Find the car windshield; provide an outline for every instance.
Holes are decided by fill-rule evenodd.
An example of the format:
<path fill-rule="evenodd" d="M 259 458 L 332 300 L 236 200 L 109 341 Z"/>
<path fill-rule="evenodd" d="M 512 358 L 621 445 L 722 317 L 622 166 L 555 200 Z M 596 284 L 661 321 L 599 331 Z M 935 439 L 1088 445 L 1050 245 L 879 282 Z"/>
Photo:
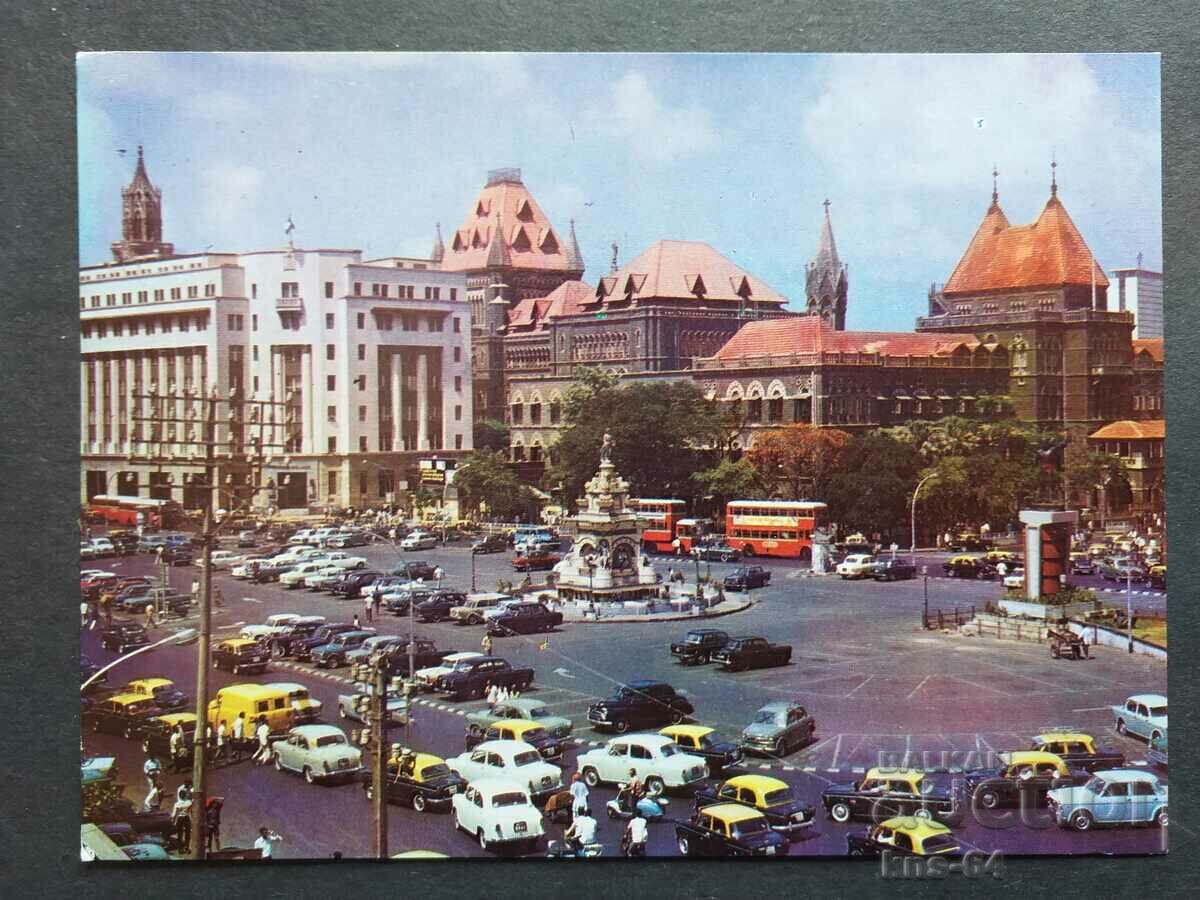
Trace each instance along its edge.
<path fill-rule="evenodd" d="M 1164 704 L 1163 706 L 1151 707 L 1149 711 L 1150 716 L 1155 717 L 1166 717 L 1168 714 L 1168 707 Z"/>
<path fill-rule="evenodd" d="M 768 830 L 768 825 L 765 818 L 759 818 L 743 820 L 733 825 L 733 833 L 735 837 L 744 837 L 750 835 L 763 833 Z"/>
<path fill-rule="evenodd" d="M 148 700 L 136 701 L 127 705 L 126 710 L 131 714 L 138 714 L 154 707 L 154 701 L 147 699 Z"/>
<path fill-rule="evenodd" d="M 338 734 L 332 734 L 319 737 L 316 741 L 316 747 L 323 747 L 337 745 L 346 743 L 345 736 Z"/>
<path fill-rule="evenodd" d="M 517 767 L 536 763 L 541 760 L 540 754 L 536 751 L 524 751 L 516 754 L 513 758 L 513 764 Z"/>
<path fill-rule="evenodd" d="M 545 707 L 529 707 L 526 712 L 527 718 L 534 719 L 546 717 L 548 713 Z"/>
<path fill-rule="evenodd" d="M 790 788 L 783 788 L 767 792 L 764 796 L 764 804 L 769 807 L 781 805 L 791 802 L 793 798 L 792 793 Z"/>
<path fill-rule="evenodd" d="M 425 766 L 420 773 L 421 780 L 428 780 L 448 776 L 451 772 L 446 764 L 440 763 Z"/>
<path fill-rule="evenodd" d="M 681 748 L 675 743 L 673 742 L 662 745 L 659 749 L 659 755 L 666 757 L 672 756 L 683 752 Z"/>
<path fill-rule="evenodd" d="M 1105 787 L 1105 783 L 1100 777 L 1093 777 L 1084 785 L 1084 789 L 1096 795 L 1100 795 Z"/>
<path fill-rule="evenodd" d="M 687 635 L 686 643 L 695 644 L 701 644 L 704 640 L 705 636 L 700 634 L 692 633 Z"/>
<path fill-rule="evenodd" d="M 522 805 L 527 803 L 526 796 L 520 792 L 513 792 L 511 793 L 504 793 L 495 795 L 492 799 L 492 807 L 502 807 Z"/>
<path fill-rule="evenodd" d="M 464 661 L 466 660 L 455 663 L 453 667 L 453 671 L 468 671 L 472 665 L 471 661 Z"/>
<path fill-rule="evenodd" d="M 774 711 L 766 710 L 760 710 L 756 715 L 753 721 L 754 724 L 774 724 L 776 720 L 776 714 Z"/>

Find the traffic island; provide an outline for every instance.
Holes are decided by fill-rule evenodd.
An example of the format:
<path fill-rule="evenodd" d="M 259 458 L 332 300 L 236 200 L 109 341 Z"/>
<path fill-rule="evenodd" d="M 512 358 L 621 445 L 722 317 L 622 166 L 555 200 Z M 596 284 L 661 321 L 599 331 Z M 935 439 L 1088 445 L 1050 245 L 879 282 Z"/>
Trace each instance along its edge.
<path fill-rule="evenodd" d="M 569 604 L 560 607 L 564 615 L 564 623 L 581 624 L 603 624 L 642 623 L 673 621 L 691 621 L 726 616 L 744 611 L 756 604 L 755 600 L 748 596 L 744 598 L 728 598 L 710 605 L 689 605 L 682 610 L 662 601 L 654 601 L 647 603 L 632 601 L 621 604 L 596 604 L 594 608 Z"/>

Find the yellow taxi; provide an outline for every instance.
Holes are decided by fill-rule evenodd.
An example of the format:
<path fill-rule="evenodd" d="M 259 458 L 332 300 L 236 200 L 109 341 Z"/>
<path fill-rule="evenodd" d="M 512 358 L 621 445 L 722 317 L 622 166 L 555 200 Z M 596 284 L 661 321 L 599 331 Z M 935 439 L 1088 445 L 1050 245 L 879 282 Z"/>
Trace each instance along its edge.
<path fill-rule="evenodd" d="M 169 679 L 161 677 L 146 677 L 129 681 L 122 689 L 122 693 L 135 694 L 155 701 L 155 705 L 160 709 L 169 710 L 181 709 L 188 704 L 188 696 L 176 688 L 174 682 Z"/>
<path fill-rule="evenodd" d="M 1148 577 L 1151 587 L 1162 589 L 1166 589 L 1167 583 L 1167 567 L 1165 563 L 1162 563 L 1151 566 L 1148 571 Z"/>
<path fill-rule="evenodd" d="M 561 757 L 564 747 L 564 740 L 550 736 L 543 725 L 537 721 L 521 719 L 500 719 L 493 723 L 480 735 L 476 735 L 468 728 L 467 737 L 468 750 L 481 741 L 504 740 L 513 740 L 525 742 L 536 748 L 544 758 Z"/>
<path fill-rule="evenodd" d="M 388 759 L 386 782 L 388 802 L 410 806 L 418 812 L 423 812 L 432 807 L 447 807 L 455 794 L 464 791 L 467 783 L 463 778 L 451 771 L 443 759 L 437 756 L 404 748 L 392 754 Z M 374 798 L 373 780 L 367 778 L 364 787 L 368 801 Z"/>
<path fill-rule="evenodd" d="M 984 554 L 983 558 L 993 565 L 997 565 L 1002 562 L 1009 566 L 1023 562 L 1023 557 L 1018 553 L 1012 551 L 1000 550 L 991 550 Z"/>
<path fill-rule="evenodd" d="M 787 854 L 790 845 L 787 837 L 772 829 L 763 814 L 752 808 L 736 803 L 719 803 L 696 810 L 689 821 L 681 821 L 676 826 L 677 846 L 682 856 L 782 856 Z"/>
<path fill-rule="evenodd" d="M 963 776 L 966 789 L 974 804 L 985 809 L 1018 805 L 1022 808 L 1032 808 L 1044 804 L 1047 792 L 1052 789 L 1086 783 L 1091 774 L 1087 772 L 1070 768 L 1062 758 L 1056 754 L 1037 750 L 1025 750 L 998 754 L 1000 765 L 967 771 Z"/>
<path fill-rule="evenodd" d="M 1030 749 L 1056 755 L 1066 763 L 1068 767 L 1082 769 L 1093 772 L 1103 769 L 1121 768 L 1125 763 L 1125 756 L 1121 751 L 1110 748 L 1097 748 L 1094 738 L 1086 733 L 1062 731 L 1040 733 L 1033 738 Z"/>
<path fill-rule="evenodd" d="M 149 720 L 163 712 L 156 704 L 154 699 L 141 694 L 131 693 L 120 693 L 95 702 L 89 705 L 83 713 L 84 726 L 96 733 L 105 732 L 120 734 L 128 740 L 137 735 Z"/>
<path fill-rule="evenodd" d="M 754 808 L 764 815 L 773 829 L 788 832 L 811 826 L 815 815 L 814 807 L 796 798 L 791 787 L 787 782 L 765 775 L 747 774 L 730 778 L 718 787 L 702 787 L 695 793 L 695 805 L 697 809 L 717 803 L 735 802 Z"/>
<path fill-rule="evenodd" d="M 956 554 L 943 563 L 943 571 L 947 576 L 971 578 L 988 577 L 988 573 L 994 572 L 994 566 L 981 554 Z"/>
<path fill-rule="evenodd" d="M 947 826 L 939 822 L 917 817 L 894 817 L 878 824 L 865 833 L 852 833 L 847 835 L 848 853 L 852 856 L 877 856 L 886 850 L 901 856 L 938 856 L 955 855 L 961 852 L 961 847 Z"/>
<path fill-rule="evenodd" d="M 184 747 L 190 760 L 190 750 L 197 718 L 194 712 L 177 712 L 155 717 L 149 720 L 142 729 L 142 750 L 147 756 L 165 758 L 170 757 L 170 736 L 177 724 L 182 726 L 185 738 Z"/>
<path fill-rule="evenodd" d="M 831 784 L 822 792 L 822 802 L 826 811 L 835 822 L 844 823 L 853 818 L 877 820 L 884 816 L 904 816 L 913 815 L 951 821 L 961 818 L 966 812 L 957 788 L 939 785 L 922 770 L 887 767 L 873 767 L 857 782 Z"/>
<path fill-rule="evenodd" d="M 734 742 L 718 740 L 714 728 L 702 725 L 678 724 L 661 728 L 658 734 L 668 737 L 687 753 L 705 758 L 711 772 L 737 765 L 743 761 L 743 753 L 740 747 Z"/>

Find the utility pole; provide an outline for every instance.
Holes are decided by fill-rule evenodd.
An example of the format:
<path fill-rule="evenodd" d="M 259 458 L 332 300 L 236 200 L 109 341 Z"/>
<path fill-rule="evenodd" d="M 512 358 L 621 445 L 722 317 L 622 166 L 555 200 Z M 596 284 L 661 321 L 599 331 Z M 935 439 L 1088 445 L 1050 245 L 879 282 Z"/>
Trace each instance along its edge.
<path fill-rule="evenodd" d="M 356 710 L 368 726 L 359 736 L 359 743 L 364 746 L 371 765 L 372 813 L 372 831 L 374 856 L 379 859 L 389 859 L 388 841 L 387 767 L 388 761 L 388 692 L 390 676 L 387 655 L 378 651 L 372 655 L 369 663 L 356 666 L 352 669 L 352 677 L 369 690 L 369 696 L 357 696 L 354 701 Z"/>
<path fill-rule="evenodd" d="M 249 400 L 241 398 L 236 388 L 231 389 L 227 399 L 222 399 L 215 384 L 207 395 L 201 390 L 176 392 L 174 384 L 162 393 L 151 383 L 148 393 L 132 393 L 133 400 L 151 400 L 152 414 L 148 416 L 131 415 L 132 423 L 130 446 L 136 443 L 158 446 L 159 452 L 139 459 L 131 450 L 128 456 L 130 462 L 161 463 L 165 461 L 164 445 L 173 444 L 180 448 L 202 448 L 204 473 L 204 483 L 186 482 L 192 489 L 205 491 L 201 538 L 201 583 L 197 649 L 196 728 L 193 737 L 193 786 L 191 859 L 203 860 L 206 854 L 205 809 L 207 802 L 206 769 L 208 693 L 208 674 L 211 641 L 212 551 L 220 524 L 214 520 L 213 507 L 221 492 L 217 482 L 217 409 L 223 403 L 228 405 L 228 421 L 231 431 L 226 459 L 232 462 L 236 456 L 243 456 L 252 471 L 245 477 L 249 492 L 245 504 L 259 491 L 274 489 L 274 483 L 260 484 L 264 449 L 285 446 L 268 440 L 263 431 L 275 425 L 274 408 L 286 406 L 285 402 Z M 178 407 L 192 404 L 200 405 L 200 440 L 192 439 L 187 431 L 196 422 L 190 417 L 176 418 Z M 185 434 L 183 438 L 165 439 L 166 425 L 173 425 Z M 243 427 L 247 424 L 259 426 L 259 436 L 249 439 Z M 133 433 L 152 425 L 150 435 Z M 269 424 L 263 409 L 272 411 Z M 235 484 L 231 473 L 226 483 Z M 254 452 L 243 452 L 247 444 Z M 244 411 L 251 411 L 248 421 Z"/>

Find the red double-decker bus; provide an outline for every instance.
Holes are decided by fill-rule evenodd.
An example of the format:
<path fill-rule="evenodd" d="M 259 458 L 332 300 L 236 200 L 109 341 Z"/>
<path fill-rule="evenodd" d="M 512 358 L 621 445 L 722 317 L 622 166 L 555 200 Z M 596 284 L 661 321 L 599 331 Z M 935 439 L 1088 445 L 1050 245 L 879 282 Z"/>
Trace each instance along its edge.
<path fill-rule="evenodd" d="M 176 501 L 136 497 L 108 495 L 97 495 L 88 503 L 88 514 L 102 519 L 110 525 L 134 526 L 141 524 L 154 529 L 179 527 L 185 518 L 181 507 Z"/>
<path fill-rule="evenodd" d="M 727 503 L 726 528 L 726 543 L 742 551 L 745 556 L 774 556 L 790 558 L 810 558 L 811 554 L 813 529 L 824 524 L 827 507 L 825 503 L 812 501 L 755 500 L 738 500 Z"/>
<path fill-rule="evenodd" d="M 629 501 L 642 527 L 642 547 L 644 552 L 667 553 L 674 552 L 673 542 L 676 536 L 676 524 L 685 513 L 685 501 L 676 499 L 657 499 L 639 498 Z"/>

